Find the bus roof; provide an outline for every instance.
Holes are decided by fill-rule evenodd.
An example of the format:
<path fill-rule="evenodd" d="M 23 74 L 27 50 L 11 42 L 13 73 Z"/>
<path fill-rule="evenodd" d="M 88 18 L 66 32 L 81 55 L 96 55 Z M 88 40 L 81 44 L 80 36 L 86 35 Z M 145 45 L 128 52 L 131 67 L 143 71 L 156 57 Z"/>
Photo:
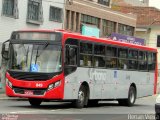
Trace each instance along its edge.
<path fill-rule="evenodd" d="M 151 51 L 157 52 L 157 48 L 150 47 L 146 46 L 138 45 L 130 43 L 123 42 L 117 41 L 115 41 L 110 38 L 100 38 L 85 36 L 78 33 L 69 32 L 65 31 L 59 31 L 62 32 L 66 37 L 67 38 L 73 38 L 77 39 L 76 38 L 81 40 L 88 41 L 92 41 L 94 42 L 107 44 L 109 45 L 125 47 L 136 49 Z"/>
<path fill-rule="evenodd" d="M 118 46 L 131 48 L 136 49 L 145 50 L 149 51 L 158 52 L 157 49 L 157 48 L 150 47 L 146 46 L 139 45 L 128 43 L 117 41 L 115 41 L 110 38 L 99 38 L 87 36 L 81 35 L 80 33 L 76 33 L 69 31 L 61 29 L 48 30 L 42 29 L 44 30 L 21 30 L 18 32 L 60 32 L 64 35 L 65 39 L 69 38 L 78 39 L 86 41 L 90 41 L 99 43 L 103 43 L 105 44 Z"/>

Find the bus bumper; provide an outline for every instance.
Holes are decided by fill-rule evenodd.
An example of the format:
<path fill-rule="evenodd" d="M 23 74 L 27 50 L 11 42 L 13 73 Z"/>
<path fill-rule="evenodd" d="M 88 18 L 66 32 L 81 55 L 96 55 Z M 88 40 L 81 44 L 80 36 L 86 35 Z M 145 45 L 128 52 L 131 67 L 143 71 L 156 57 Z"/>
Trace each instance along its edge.
<path fill-rule="evenodd" d="M 56 100 L 63 99 L 63 92 L 61 88 L 62 87 L 57 87 L 50 90 L 44 89 L 34 89 L 20 88 L 16 87 L 18 88 L 13 88 L 15 87 L 11 88 L 10 86 L 6 85 L 6 95 L 10 97 L 14 97 L 27 98 L 37 98 L 41 99 Z"/>

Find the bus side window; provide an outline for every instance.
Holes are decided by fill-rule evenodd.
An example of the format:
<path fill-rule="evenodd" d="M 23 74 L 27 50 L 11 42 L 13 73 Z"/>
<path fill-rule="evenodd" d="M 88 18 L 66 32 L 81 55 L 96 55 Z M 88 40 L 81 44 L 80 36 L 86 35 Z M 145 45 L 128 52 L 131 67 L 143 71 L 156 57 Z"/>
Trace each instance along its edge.
<path fill-rule="evenodd" d="M 127 56 L 128 58 L 127 54 L 128 56 L 128 49 L 124 48 L 118 48 L 118 68 L 121 69 L 128 69 L 128 61 Z"/>
<path fill-rule="evenodd" d="M 66 49 L 66 62 L 65 60 L 66 65 L 77 65 L 77 48 L 74 46 L 68 46 L 67 44 Z"/>
<path fill-rule="evenodd" d="M 150 71 L 154 71 L 155 70 L 156 60 L 156 53 L 148 53 L 148 70 Z"/>
<path fill-rule="evenodd" d="M 148 57 L 147 59 L 148 55 L 146 51 L 139 51 L 139 59 L 138 57 L 139 61 L 139 70 L 147 71 L 148 68 L 147 67 L 148 63 L 147 62 Z"/>
<path fill-rule="evenodd" d="M 92 52 L 93 54 L 93 44 L 91 43 L 84 42 L 80 42 L 80 55 L 79 59 L 80 61 L 79 62 L 81 67 L 92 67 L 93 65 Z"/>
<path fill-rule="evenodd" d="M 65 64 L 64 71 L 65 75 L 67 75 L 75 71 L 77 67 L 77 47 L 73 45 L 74 46 L 70 45 L 66 45 L 65 52 Z"/>

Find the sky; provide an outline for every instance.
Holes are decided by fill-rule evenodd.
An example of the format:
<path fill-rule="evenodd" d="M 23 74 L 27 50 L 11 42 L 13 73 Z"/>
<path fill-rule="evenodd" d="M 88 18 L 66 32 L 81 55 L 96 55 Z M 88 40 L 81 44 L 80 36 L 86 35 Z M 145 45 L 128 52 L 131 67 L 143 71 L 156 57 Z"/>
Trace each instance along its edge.
<path fill-rule="evenodd" d="M 160 0 L 149 0 L 149 6 L 152 6 L 157 8 L 160 9 Z"/>

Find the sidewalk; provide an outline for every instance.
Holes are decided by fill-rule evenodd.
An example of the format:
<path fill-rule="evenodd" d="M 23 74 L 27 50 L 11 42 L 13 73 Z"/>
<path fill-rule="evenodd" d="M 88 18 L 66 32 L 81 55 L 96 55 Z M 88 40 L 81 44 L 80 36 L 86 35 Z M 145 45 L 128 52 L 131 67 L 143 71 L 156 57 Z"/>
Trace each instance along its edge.
<path fill-rule="evenodd" d="M 0 100 L 4 100 L 11 99 L 5 95 L 5 93 L 0 93 Z"/>

